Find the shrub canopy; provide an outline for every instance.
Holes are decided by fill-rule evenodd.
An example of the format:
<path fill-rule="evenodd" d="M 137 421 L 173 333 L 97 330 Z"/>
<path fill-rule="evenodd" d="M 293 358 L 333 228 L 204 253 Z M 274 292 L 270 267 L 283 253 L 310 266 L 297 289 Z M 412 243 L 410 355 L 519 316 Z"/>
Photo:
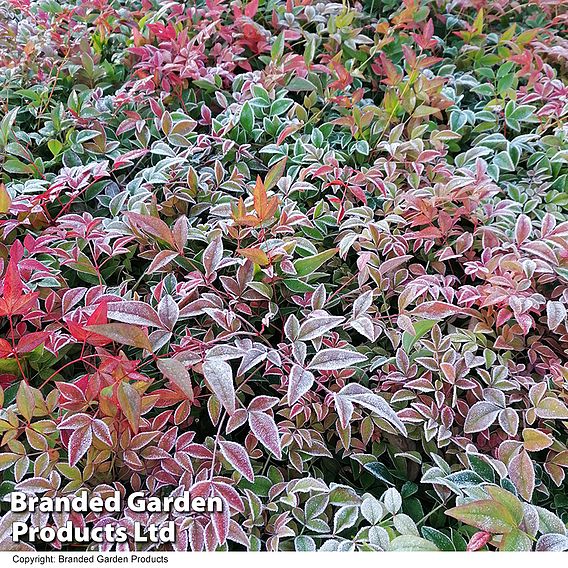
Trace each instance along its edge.
<path fill-rule="evenodd" d="M 187 488 L 195 495 L 221 497 L 223 513 L 144 515 L 130 511 L 63 515 L 36 513 L 24 519 L 33 526 L 87 525 L 177 522 L 177 550 L 477 550 L 567 550 L 568 384 L 568 160 L 567 9 L 563 0 L 426 0 L 343 2 L 288 0 L 159 2 L 155 0 L 3 0 L 0 4 L 0 270 L 2 291 L 0 299 L 0 463 L 3 497 L 16 489 L 45 496 L 143 491 L 152 496 L 175 495 Z M 9 511 L 0 522 L 0 547 L 11 548 Z M 129 540 L 118 549 L 155 548 Z"/>

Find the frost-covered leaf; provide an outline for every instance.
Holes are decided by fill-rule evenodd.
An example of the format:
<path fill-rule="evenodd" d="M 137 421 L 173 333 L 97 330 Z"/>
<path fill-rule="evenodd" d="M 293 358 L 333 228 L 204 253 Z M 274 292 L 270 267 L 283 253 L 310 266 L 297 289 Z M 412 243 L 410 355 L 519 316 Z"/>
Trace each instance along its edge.
<path fill-rule="evenodd" d="M 167 379 L 179 387 L 182 392 L 191 400 L 193 400 L 194 396 L 191 380 L 189 373 L 183 364 L 178 360 L 171 358 L 166 358 L 164 359 L 159 359 L 157 365 L 159 369 Z"/>
<path fill-rule="evenodd" d="M 111 323 L 107 324 L 89 325 L 86 329 L 121 344 L 145 349 L 151 352 L 152 348 L 147 332 L 144 329 L 132 324 L 122 323 Z"/>
<path fill-rule="evenodd" d="M 344 321 L 345 318 L 336 316 L 313 316 L 305 320 L 300 327 L 299 333 L 296 339 L 303 341 L 313 340 L 324 335 L 329 331 Z"/>
<path fill-rule="evenodd" d="M 481 401 L 474 404 L 469 410 L 464 427 L 464 432 L 469 433 L 479 432 L 488 428 L 497 418 L 502 409 L 493 403 L 484 401 Z"/>
<path fill-rule="evenodd" d="M 108 317 L 117 321 L 129 324 L 145 326 L 164 327 L 156 311 L 151 306 L 146 303 L 138 301 L 124 301 L 122 302 L 110 302 L 107 306 Z"/>
<path fill-rule="evenodd" d="M 249 424 L 252 432 L 261 443 L 274 454 L 277 459 L 281 459 L 282 454 L 280 438 L 277 425 L 272 417 L 268 414 L 264 412 L 253 411 L 249 413 Z"/>
<path fill-rule="evenodd" d="M 234 413 L 236 409 L 236 397 L 232 370 L 229 364 L 220 359 L 208 359 L 203 364 L 203 371 L 205 378 L 215 395 L 230 415 Z"/>
<path fill-rule="evenodd" d="M 378 395 L 371 393 L 362 393 L 349 396 L 349 399 L 353 402 L 370 410 L 378 416 L 384 419 L 393 425 L 400 431 L 402 435 L 406 436 L 407 432 L 405 426 L 391 407 L 383 398 Z"/>
<path fill-rule="evenodd" d="M 252 482 L 254 482 L 254 474 L 248 453 L 243 446 L 237 443 L 228 441 L 219 441 L 219 447 L 222 455 L 233 467 L 247 479 Z"/>
<path fill-rule="evenodd" d="M 329 349 L 324 349 L 316 353 L 308 367 L 308 368 L 318 370 L 337 370 L 352 366 L 367 360 L 365 356 L 354 351 L 341 349 L 331 348 Z"/>
<path fill-rule="evenodd" d="M 388 488 L 382 496 L 382 500 L 388 512 L 393 515 L 397 513 L 401 509 L 402 505 L 402 498 L 399 492 L 394 488 Z"/>
<path fill-rule="evenodd" d="M 310 372 L 297 365 L 293 365 L 290 373 L 288 387 L 288 401 L 291 406 L 300 399 L 304 394 L 310 390 L 315 380 L 314 375 Z"/>
<path fill-rule="evenodd" d="M 559 552 L 568 550 L 568 537 L 563 534 L 548 533 L 541 536 L 538 540 L 536 546 L 536 551 L 546 551 Z"/>
<path fill-rule="evenodd" d="M 503 505 L 493 500 L 479 500 L 447 510 L 446 514 L 466 524 L 487 532 L 500 534 L 504 534 L 516 529 L 517 525 L 507 508 Z"/>
<path fill-rule="evenodd" d="M 567 312 L 565 305 L 561 302 L 557 301 L 548 301 L 546 306 L 547 320 L 547 324 L 550 330 L 554 331 L 560 324 L 566 320 Z"/>
<path fill-rule="evenodd" d="M 388 549 L 389 551 L 406 552 L 424 552 L 439 551 L 438 547 L 432 542 L 418 536 L 408 535 L 402 535 L 395 538 L 391 541 Z"/>
<path fill-rule="evenodd" d="M 535 474 L 533 462 L 528 454 L 525 450 L 521 450 L 518 454 L 511 459 L 508 467 L 509 475 L 518 492 L 525 500 L 530 501 L 532 497 L 535 486 Z"/>

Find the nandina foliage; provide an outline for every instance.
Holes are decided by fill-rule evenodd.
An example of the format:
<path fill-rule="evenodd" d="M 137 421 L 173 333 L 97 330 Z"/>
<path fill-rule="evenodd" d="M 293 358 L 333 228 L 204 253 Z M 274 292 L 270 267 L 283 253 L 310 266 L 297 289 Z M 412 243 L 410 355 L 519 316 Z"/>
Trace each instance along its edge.
<path fill-rule="evenodd" d="M 1 496 L 15 489 L 45 495 L 144 491 L 156 497 L 188 490 L 224 499 L 223 514 L 70 514 L 75 525 L 177 522 L 177 550 L 532 550 L 567 550 L 568 384 L 568 112 L 566 4 L 563 0 L 504 0 L 316 2 L 311 0 L 204 0 L 184 2 L 149 0 L 3 0 L 0 4 L 0 275 L 0 436 Z M 38 513 L 23 518 L 35 526 L 60 526 L 70 516 Z M 12 548 L 9 511 L 0 522 L 0 547 Z M 130 541 L 118 549 L 169 548 Z"/>

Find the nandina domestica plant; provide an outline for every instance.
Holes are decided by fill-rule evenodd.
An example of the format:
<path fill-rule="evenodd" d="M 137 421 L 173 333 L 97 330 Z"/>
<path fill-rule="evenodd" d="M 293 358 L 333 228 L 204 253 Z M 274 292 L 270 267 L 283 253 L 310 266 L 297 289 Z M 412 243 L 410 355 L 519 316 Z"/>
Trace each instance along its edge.
<path fill-rule="evenodd" d="M 123 542 L 82 543 L 83 550 L 391 550 L 567 550 L 568 386 L 568 56 L 566 3 L 561 0 L 318 2 L 310 0 L 207 0 L 162 3 L 156 0 L 3 0 L 0 4 L 0 277 L 0 457 L 2 510 L 0 548 L 6 550 L 78 549 L 62 542 L 12 541 L 14 521 L 33 527 L 117 527 L 127 536 Z M 112 511 L 14 513 L 7 502 L 13 491 L 41 497 L 73 497 L 87 490 L 89 496 L 130 495 L 218 498 L 224 507 L 214 513 L 140 512 L 124 506 Z M 174 543 L 136 541 L 134 523 L 177 529 Z"/>

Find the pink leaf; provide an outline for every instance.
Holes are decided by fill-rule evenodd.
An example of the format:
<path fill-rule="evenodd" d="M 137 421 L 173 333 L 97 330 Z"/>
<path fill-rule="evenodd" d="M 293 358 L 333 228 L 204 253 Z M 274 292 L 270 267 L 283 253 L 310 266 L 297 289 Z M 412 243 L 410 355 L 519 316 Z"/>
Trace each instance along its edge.
<path fill-rule="evenodd" d="M 237 443 L 226 441 L 221 441 L 219 444 L 220 451 L 223 456 L 231 465 L 237 471 L 244 477 L 251 482 L 254 482 L 254 474 L 250 460 L 250 459 L 244 447 Z"/>
<path fill-rule="evenodd" d="M 229 364 L 219 359 L 211 359 L 203 362 L 203 371 L 205 378 L 213 392 L 219 401 L 225 408 L 230 415 L 234 413 L 236 408 L 236 398 L 233 380 L 233 375 L 232 370 Z"/>
<path fill-rule="evenodd" d="M 263 412 L 258 412 L 254 411 L 249 413 L 249 424 L 252 432 L 257 439 L 279 459 L 282 457 L 281 445 L 277 426 L 273 418 L 269 415 Z"/>
<path fill-rule="evenodd" d="M 343 396 L 339 394 L 334 394 L 334 400 L 336 409 L 342 428 L 346 428 L 353 414 L 354 408 L 353 404 L 347 396 Z"/>
<path fill-rule="evenodd" d="M 566 308 L 562 302 L 556 301 L 548 301 L 546 306 L 547 320 L 547 324 L 550 330 L 553 331 L 566 319 L 567 312 Z"/>
<path fill-rule="evenodd" d="M 527 452 L 524 449 L 511 459 L 508 468 L 510 478 L 521 496 L 528 501 L 530 501 L 535 487 L 535 473 L 533 463 Z"/>
<path fill-rule="evenodd" d="M 528 238 L 532 231 L 532 224 L 530 218 L 526 215 L 522 214 L 518 218 L 515 229 L 515 240 L 518 246 L 520 245 Z"/>
<path fill-rule="evenodd" d="M 308 367 L 311 369 L 322 370 L 337 370 L 352 366 L 356 364 L 367 360 L 367 357 L 357 352 L 343 349 L 332 348 L 319 351 L 314 357 Z"/>
<path fill-rule="evenodd" d="M 104 421 L 98 419 L 93 421 L 91 426 L 93 435 L 98 439 L 107 445 L 112 447 L 113 443 L 111 433 L 108 426 Z"/>
<path fill-rule="evenodd" d="M 483 531 L 479 531 L 474 534 L 470 539 L 467 545 L 467 552 L 477 551 L 488 543 L 492 538 L 492 534 L 488 532 Z"/>
<path fill-rule="evenodd" d="M 425 302 L 421 304 L 409 313 L 414 316 L 418 316 L 425 319 L 441 319 L 461 313 L 468 313 L 464 309 L 445 302 L 437 301 L 432 301 L 430 302 Z"/>
<path fill-rule="evenodd" d="M 69 438 L 68 449 L 68 455 L 69 465 L 72 466 L 76 465 L 79 460 L 84 456 L 91 446 L 92 440 L 92 432 L 90 427 L 86 427 L 75 430 Z"/>
<path fill-rule="evenodd" d="M 59 425 L 59 429 L 62 430 L 70 429 L 73 430 L 90 426 L 92 421 L 92 417 L 84 413 L 78 413 L 67 417 L 61 421 Z"/>
<path fill-rule="evenodd" d="M 264 412 L 275 406 L 279 402 L 279 398 L 261 395 L 256 397 L 249 403 L 248 410 L 251 411 Z"/>
<path fill-rule="evenodd" d="M 288 388 L 288 401 L 289 405 L 292 405 L 300 399 L 312 386 L 315 379 L 313 374 L 298 365 L 293 365 L 290 374 Z"/>
<path fill-rule="evenodd" d="M 203 265 L 206 271 L 206 275 L 208 276 L 214 272 L 219 264 L 223 257 L 223 246 L 222 242 L 220 238 L 216 238 L 207 246 L 203 254 Z"/>
<path fill-rule="evenodd" d="M 211 513 L 211 519 L 216 536 L 220 545 L 224 544 L 226 541 L 229 529 L 229 524 L 230 518 L 229 511 L 229 507 L 225 505 L 222 511 L 216 512 Z"/>
<path fill-rule="evenodd" d="M 305 341 L 312 340 L 320 337 L 344 321 L 345 317 L 333 316 L 316 316 L 314 317 L 309 317 L 301 326 L 299 331 L 298 340 Z"/>
<path fill-rule="evenodd" d="M 107 313 L 109 318 L 125 323 L 129 324 L 145 326 L 152 326 L 162 328 L 163 326 L 157 313 L 150 305 L 139 301 L 110 302 L 107 307 Z"/>

